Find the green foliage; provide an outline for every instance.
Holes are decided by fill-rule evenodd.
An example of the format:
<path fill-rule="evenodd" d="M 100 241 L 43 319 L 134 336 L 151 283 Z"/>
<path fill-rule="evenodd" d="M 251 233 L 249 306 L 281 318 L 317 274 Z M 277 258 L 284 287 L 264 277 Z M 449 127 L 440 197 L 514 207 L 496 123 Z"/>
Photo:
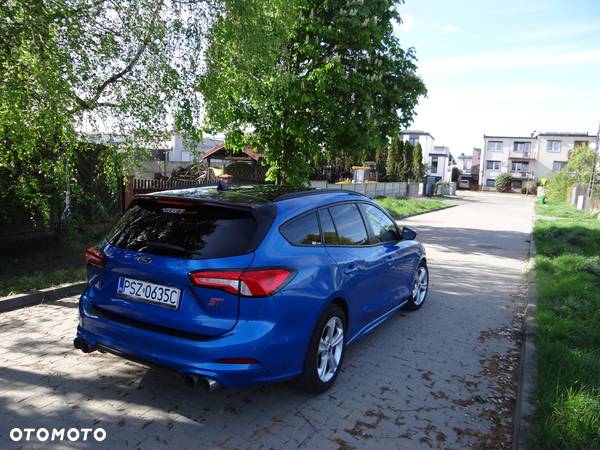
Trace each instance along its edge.
<path fill-rule="evenodd" d="M 420 143 L 417 143 L 414 148 L 413 153 L 413 160 L 412 164 L 413 176 L 416 181 L 421 181 L 425 174 L 425 166 L 423 163 L 423 152 Z"/>
<path fill-rule="evenodd" d="M 408 181 L 414 179 L 413 166 L 413 157 L 414 149 L 413 145 L 408 142 L 404 142 L 403 151 L 400 157 L 402 170 L 399 174 L 398 181 Z"/>
<path fill-rule="evenodd" d="M 355 1 L 279 0 L 225 0 L 223 12 L 217 17 L 209 39 L 206 74 L 200 79 L 199 88 L 205 98 L 208 129 L 240 134 L 245 131 L 244 140 L 264 154 L 270 166 L 269 177 L 278 182 L 297 184 L 306 181 L 313 161 L 324 154 L 329 161 L 341 156 L 363 157 L 366 149 L 381 148 L 402 128 L 411 123 L 417 99 L 427 91 L 416 73 L 415 58 L 413 49 L 403 50 L 393 32 L 393 22 L 399 19 L 396 8 L 400 0 Z"/>
<path fill-rule="evenodd" d="M 564 168 L 554 176 L 547 184 L 544 189 L 545 194 L 548 198 L 550 200 L 554 202 L 565 202 L 574 184 L 573 177 L 568 174 Z"/>
<path fill-rule="evenodd" d="M 600 292 L 597 288 L 600 282 L 600 224 L 597 219 L 586 219 L 576 215 L 576 218 L 550 221 L 537 221 L 533 231 L 537 249 L 536 270 L 538 295 L 536 340 L 538 369 L 535 396 L 537 410 L 533 418 L 529 446 L 533 448 L 572 449 L 589 449 L 600 448 L 600 342 Z"/>
<path fill-rule="evenodd" d="M 461 171 L 458 167 L 456 167 L 456 166 L 452 168 L 451 177 L 451 181 L 454 182 L 458 182 L 459 179 L 462 172 Z"/>
<path fill-rule="evenodd" d="M 375 160 L 377 167 L 379 175 L 379 180 L 383 180 L 385 178 L 386 174 L 387 150 L 386 146 L 377 147 L 375 154 Z"/>
<path fill-rule="evenodd" d="M 496 179 L 496 187 L 497 191 L 502 192 L 509 192 L 511 191 L 511 187 L 512 177 L 507 173 L 501 173 Z"/>
<path fill-rule="evenodd" d="M 388 211 L 394 218 L 399 219 L 413 215 L 436 210 L 448 206 L 445 202 L 439 200 L 419 199 L 397 199 L 389 197 L 377 197 L 375 200 Z"/>
<path fill-rule="evenodd" d="M 390 145 L 387 152 L 386 173 L 386 181 L 396 181 L 398 177 L 399 171 L 398 160 L 398 155 L 402 153 L 403 149 L 403 141 L 400 139 L 394 139 Z"/>
<path fill-rule="evenodd" d="M 69 201 L 77 195 L 76 155 L 82 138 L 76 130 L 95 130 L 102 124 L 108 124 L 113 132 L 126 136 L 127 141 L 122 148 L 121 166 L 111 166 L 120 178 L 138 159 L 139 150 L 163 139 L 167 117 L 172 117 L 175 127 L 191 138 L 198 138 L 199 109 L 200 103 L 192 87 L 199 73 L 198 55 L 201 51 L 202 35 L 207 23 L 208 3 L 196 1 L 181 3 L 146 0 L 127 0 L 115 3 L 92 0 L 67 0 L 48 2 L 23 0 L 4 2 L 0 14 L 0 191 L 0 201 L 9 208 L 24 208 L 42 223 L 57 222 L 69 215 Z M 115 177 L 112 171 L 105 176 Z"/>

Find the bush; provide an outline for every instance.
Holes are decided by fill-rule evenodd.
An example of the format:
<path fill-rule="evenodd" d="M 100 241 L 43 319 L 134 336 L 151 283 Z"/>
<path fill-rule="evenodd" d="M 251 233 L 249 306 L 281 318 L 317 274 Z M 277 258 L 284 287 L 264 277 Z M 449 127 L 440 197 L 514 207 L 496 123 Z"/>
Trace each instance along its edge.
<path fill-rule="evenodd" d="M 569 192 L 574 184 L 574 180 L 571 176 L 567 174 L 566 170 L 562 170 L 555 175 L 553 179 L 549 181 L 545 188 L 545 196 L 552 201 L 561 202 L 565 202 L 567 198 Z"/>
<path fill-rule="evenodd" d="M 502 192 L 509 192 L 513 189 L 511 187 L 512 177 L 507 173 L 502 173 L 497 177 L 496 182 L 496 187 L 497 191 Z"/>
<path fill-rule="evenodd" d="M 537 193 L 537 184 L 534 180 L 530 180 L 523 183 L 521 190 L 521 194 L 531 194 L 536 195 Z"/>

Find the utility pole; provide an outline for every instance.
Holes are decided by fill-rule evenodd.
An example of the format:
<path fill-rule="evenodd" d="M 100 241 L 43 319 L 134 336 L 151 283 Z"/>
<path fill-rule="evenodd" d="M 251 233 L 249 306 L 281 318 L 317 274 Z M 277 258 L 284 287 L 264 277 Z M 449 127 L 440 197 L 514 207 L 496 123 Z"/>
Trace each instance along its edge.
<path fill-rule="evenodd" d="M 588 189 L 588 198 L 591 202 L 594 187 L 597 169 L 598 160 L 598 156 L 600 149 L 600 121 L 599 123 L 598 129 L 596 137 L 596 146 L 594 156 L 594 161 L 592 169 L 592 172 Z"/>

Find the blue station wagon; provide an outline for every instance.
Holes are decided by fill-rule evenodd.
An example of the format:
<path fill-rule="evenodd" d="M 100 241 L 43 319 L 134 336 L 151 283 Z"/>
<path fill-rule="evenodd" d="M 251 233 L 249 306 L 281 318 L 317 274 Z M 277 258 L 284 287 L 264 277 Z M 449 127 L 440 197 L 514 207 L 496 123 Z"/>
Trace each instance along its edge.
<path fill-rule="evenodd" d="M 74 346 L 84 352 L 105 351 L 145 364 L 163 367 L 178 372 L 189 386 L 201 385 L 210 390 L 222 386 L 231 388 L 298 377 L 305 389 L 318 394 L 333 385 L 343 360 L 345 347 L 360 338 L 401 308 L 418 309 L 427 298 L 428 272 L 424 249 L 415 239 L 417 233 L 407 228 L 399 228 L 389 214 L 370 198 L 348 191 L 306 190 L 300 191 L 270 186 L 237 186 L 224 190 L 212 186 L 160 192 L 136 197 L 102 242 L 86 251 L 88 285 L 79 302 L 80 319 Z"/>

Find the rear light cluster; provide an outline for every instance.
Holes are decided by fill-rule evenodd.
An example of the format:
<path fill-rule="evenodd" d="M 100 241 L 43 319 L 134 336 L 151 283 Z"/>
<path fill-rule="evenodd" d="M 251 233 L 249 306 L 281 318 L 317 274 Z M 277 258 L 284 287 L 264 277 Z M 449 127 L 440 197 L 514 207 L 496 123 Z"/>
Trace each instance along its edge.
<path fill-rule="evenodd" d="M 95 247 L 90 247 L 85 251 L 84 256 L 87 265 L 92 265 L 100 267 L 104 267 L 105 263 L 105 256 L 103 252 Z"/>
<path fill-rule="evenodd" d="M 197 286 L 220 289 L 235 295 L 250 297 L 262 297 L 271 295 L 283 286 L 291 277 L 293 273 L 289 270 L 280 268 L 272 269 L 256 269 L 233 271 L 199 271 L 190 273 L 190 277 L 193 284 Z"/>

